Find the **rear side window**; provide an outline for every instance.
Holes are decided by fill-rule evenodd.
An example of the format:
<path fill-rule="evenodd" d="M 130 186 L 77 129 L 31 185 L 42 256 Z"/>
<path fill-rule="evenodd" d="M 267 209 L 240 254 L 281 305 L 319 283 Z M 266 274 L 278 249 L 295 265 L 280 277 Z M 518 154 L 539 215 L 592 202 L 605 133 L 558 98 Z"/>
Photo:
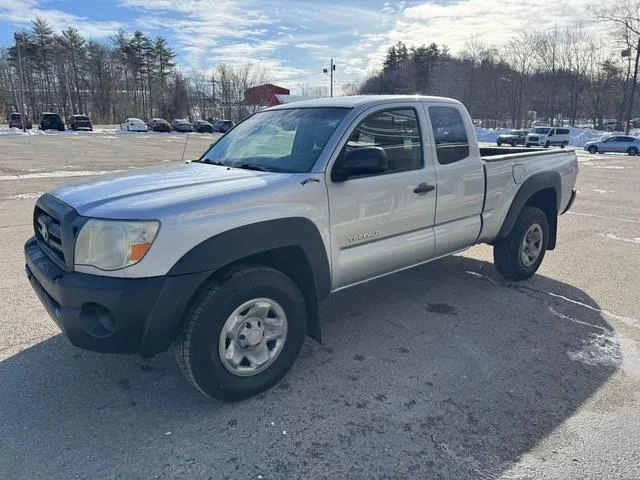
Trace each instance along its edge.
<path fill-rule="evenodd" d="M 568 135 L 570 133 L 568 129 L 556 129 L 556 134 L 561 135 Z"/>
<path fill-rule="evenodd" d="M 442 165 L 450 164 L 464 159 L 468 157 L 470 153 L 468 137 L 462 116 L 457 108 L 440 106 L 433 106 L 428 109 L 433 130 L 437 154 L 438 162 Z"/>
<path fill-rule="evenodd" d="M 387 155 L 388 169 L 385 173 L 392 173 L 419 169 L 423 166 L 422 143 L 417 116 L 415 110 L 407 108 L 408 109 L 388 110 L 374 113 L 364 119 L 352 133 L 345 147 L 345 151 L 366 147 L 380 147 L 384 149 Z"/>

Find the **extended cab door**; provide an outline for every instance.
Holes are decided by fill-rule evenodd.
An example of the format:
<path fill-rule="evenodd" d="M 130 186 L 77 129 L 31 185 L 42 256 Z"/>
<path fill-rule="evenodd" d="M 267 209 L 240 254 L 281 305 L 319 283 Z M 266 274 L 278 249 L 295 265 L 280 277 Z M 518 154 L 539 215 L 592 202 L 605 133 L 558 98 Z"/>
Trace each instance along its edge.
<path fill-rule="evenodd" d="M 436 194 L 435 190 L 436 178 L 432 163 L 426 157 L 423 142 L 428 126 L 420 103 L 409 102 L 374 107 L 364 112 L 352 123 L 339 145 L 339 155 L 328 165 L 327 174 L 332 253 L 333 290 L 341 288 L 429 260 L 433 255 Z M 350 157 L 353 165 L 354 155 L 349 153 L 359 150 L 366 157 L 368 149 L 384 161 L 379 171 L 356 172 L 349 178 L 336 178 L 338 172 L 344 171 L 345 158 Z"/>
<path fill-rule="evenodd" d="M 434 256 L 440 256 L 461 250 L 474 244 L 481 231 L 481 216 L 484 200 L 485 174 L 475 134 L 468 114 L 462 105 L 430 103 L 424 105 L 433 133 L 433 141 L 429 143 L 430 153 L 433 157 L 437 176 L 437 207 L 435 225 L 435 241 Z"/>

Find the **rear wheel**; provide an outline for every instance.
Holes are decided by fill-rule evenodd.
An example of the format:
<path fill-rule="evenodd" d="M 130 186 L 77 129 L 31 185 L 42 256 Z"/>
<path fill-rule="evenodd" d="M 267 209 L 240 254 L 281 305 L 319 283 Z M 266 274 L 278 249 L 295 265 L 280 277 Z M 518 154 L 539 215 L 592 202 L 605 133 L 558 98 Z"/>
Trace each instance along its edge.
<path fill-rule="evenodd" d="M 561 148 L 565 148 L 567 146 L 568 142 L 564 141 L 563 143 L 562 141 Z"/>
<path fill-rule="evenodd" d="M 283 377 L 293 364 L 300 350 L 306 331 L 306 311 L 304 299 L 298 287 L 289 277 L 278 271 L 267 267 L 257 266 L 239 268 L 231 272 L 227 281 L 222 284 L 211 284 L 195 301 L 193 306 L 187 314 L 182 331 L 175 343 L 176 360 L 182 371 L 191 384 L 205 395 L 225 401 L 235 401 L 247 398 L 271 387 Z"/>
<path fill-rule="evenodd" d="M 587 150 L 590 154 L 594 154 L 598 152 L 598 147 L 594 145 L 590 145 Z"/>
<path fill-rule="evenodd" d="M 511 146 L 514 147 L 518 146 L 517 145 L 517 141 L 513 141 L 512 143 L 511 141 Z"/>
<path fill-rule="evenodd" d="M 627 150 L 627 154 L 633 156 L 639 155 L 638 154 L 638 148 L 636 147 L 629 147 Z"/>
<path fill-rule="evenodd" d="M 526 143 L 525 147 L 528 148 L 530 148 L 532 146 L 528 143 Z"/>
<path fill-rule="evenodd" d="M 501 147 L 502 146 L 502 142 L 498 141 L 497 144 L 498 147 Z"/>
<path fill-rule="evenodd" d="M 509 235 L 494 244 L 494 263 L 500 274 L 507 279 L 514 280 L 521 280 L 531 277 L 538 269 L 545 255 L 548 242 L 548 222 L 545 213 L 540 209 L 533 207 L 525 207 L 520 214 Z"/>
<path fill-rule="evenodd" d="M 544 148 L 549 148 L 550 146 L 550 142 L 548 141 L 544 144 Z"/>

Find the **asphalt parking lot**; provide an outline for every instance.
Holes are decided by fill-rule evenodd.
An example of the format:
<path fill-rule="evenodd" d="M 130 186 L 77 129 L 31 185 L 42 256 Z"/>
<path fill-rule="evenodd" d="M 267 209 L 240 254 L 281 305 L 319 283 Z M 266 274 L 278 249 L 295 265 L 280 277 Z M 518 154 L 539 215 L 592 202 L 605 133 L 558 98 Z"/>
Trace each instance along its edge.
<path fill-rule="evenodd" d="M 181 377 L 170 352 L 145 361 L 133 356 L 111 356 L 82 351 L 71 346 L 48 317 L 25 278 L 22 245 L 32 232 L 31 215 L 36 196 L 62 183 L 106 172 L 181 160 L 186 135 L 142 134 L 138 135 L 81 134 L 0 137 L 0 266 L 0 479 L 398 479 L 465 478 L 500 479 L 640 479 L 640 157 L 580 154 L 579 196 L 570 213 L 560 217 L 558 248 L 548 254 L 537 276 L 526 282 L 505 283 L 493 268 L 491 248 L 483 246 L 334 295 L 323 304 L 324 344 L 308 341 L 293 369 L 279 385 L 258 397 L 236 404 L 225 404 L 204 398 Z M 215 136 L 193 135 L 186 146 L 185 159 L 196 158 Z"/>

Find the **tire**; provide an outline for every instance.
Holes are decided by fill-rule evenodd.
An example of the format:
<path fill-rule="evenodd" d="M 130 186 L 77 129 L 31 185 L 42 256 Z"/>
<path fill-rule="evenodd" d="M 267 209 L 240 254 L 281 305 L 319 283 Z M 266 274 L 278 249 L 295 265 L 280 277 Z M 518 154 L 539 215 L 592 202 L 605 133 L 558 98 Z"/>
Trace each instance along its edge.
<path fill-rule="evenodd" d="M 497 146 L 500 147 L 502 146 L 502 143 L 501 142 L 497 142 Z"/>
<path fill-rule="evenodd" d="M 549 148 L 551 144 L 550 143 L 548 140 L 544 145 L 544 148 Z"/>
<path fill-rule="evenodd" d="M 627 154 L 631 156 L 635 156 L 638 155 L 638 148 L 636 147 L 629 147 L 627 150 Z"/>
<path fill-rule="evenodd" d="M 598 153 L 598 147 L 594 145 L 590 145 L 587 150 L 589 154 L 594 154 Z"/>
<path fill-rule="evenodd" d="M 204 395 L 224 401 L 237 401 L 250 397 L 271 387 L 287 373 L 297 357 L 305 336 L 307 319 L 304 299 L 298 287 L 289 277 L 274 269 L 262 266 L 246 266 L 231 271 L 224 283 L 210 283 L 195 300 L 185 317 L 185 321 L 181 331 L 174 343 L 176 360 L 181 370 L 190 383 Z M 284 338 L 280 337 L 276 340 L 266 341 L 267 325 L 269 321 L 284 323 Z M 259 351 L 269 359 L 260 367 L 254 366 L 247 356 Z M 223 359 L 224 352 L 239 352 L 231 357 L 243 359 L 232 366 L 231 361 Z M 253 303 L 260 304 L 263 315 L 255 313 L 250 318 Z M 240 345 L 241 340 L 248 343 L 251 337 L 257 345 Z M 268 349 L 271 341 L 273 349 Z"/>
<path fill-rule="evenodd" d="M 528 143 L 526 143 L 525 147 L 528 148 L 530 148 L 532 146 Z"/>
<path fill-rule="evenodd" d="M 548 222 L 545 213 L 540 209 L 533 207 L 524 207 L 511 231 L 508 236 L 496 242 L 494 246 L 494 263 L 499 273 L 505 278 L 511 280 L 522 280 L 531 277 L 538 269 L 544 258 L 548 241 Z M 529 246 L 533 243 L 538 248 L 534 248 L 535 258 L 531 255 L 527 257 L 531 263 L 525 263 L 523 258 L 526 254 L 524 247 L 525 241 L 530 234 L 532 240 L 536 237 L 534 225 L 539 227 L 539 242 L 530 242 Z M 533 251 L 529 248 L 529 252 Z"/>
<path fill-rule="evenodd" d="M 514 140 L 511 144 L 512 147 L 516 147 L 517 146 L 517 142 L 515 141 Z"/>
<path fill-rule="evenodd" d="M 568 143 L 565 141 L 566 142 L 562 142 L 561 146 L 560 144 L 561 148 L 565 148 L 566 147 Z"/>

